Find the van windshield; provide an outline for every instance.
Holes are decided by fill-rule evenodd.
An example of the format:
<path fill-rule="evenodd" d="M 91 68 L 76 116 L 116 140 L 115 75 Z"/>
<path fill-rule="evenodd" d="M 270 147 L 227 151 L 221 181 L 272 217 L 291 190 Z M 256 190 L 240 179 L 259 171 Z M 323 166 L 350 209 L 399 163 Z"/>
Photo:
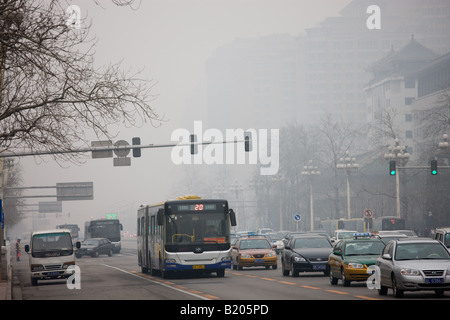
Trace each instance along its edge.
<path fill-rule="evenodd" d="M 65 256 L 73 254 L 73 248 L 70 233 L 55 233 L 37 234 L 33 236 L 32 243 L 32 253 L 33 257 L 46 257 Z"/>

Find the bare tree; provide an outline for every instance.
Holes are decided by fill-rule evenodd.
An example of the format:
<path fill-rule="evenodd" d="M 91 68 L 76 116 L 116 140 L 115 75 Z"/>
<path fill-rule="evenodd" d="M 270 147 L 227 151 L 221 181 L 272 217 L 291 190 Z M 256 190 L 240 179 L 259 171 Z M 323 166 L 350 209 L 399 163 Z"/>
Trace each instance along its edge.
<path fill-rule="evenodd" d="M 327 194 L 334 204 L 332 211 L 331 217 L 336 219 L 339 215 L 339 196 L 340 180 L 338 176 L 339 174 L 337 167 L 338 161 L 345 156 L 345 151 L 358 152 L 356 142 L 361 135 L 358 129 L 349 123 L 335 121 L 332 116 L 333 115 L 328 114 L 323 118 L 321 120 L 319 126 L 320 133 L 322 137 L 322 144 L 321 153 L 323 154 L 322 159 L 326 169 L 332 177 L 329 183 L 332 189 L 331 194 Z"/>
<path fill-rule="evenodd" d="M 95 67 L 94 59 L 95 40 L 89 37 L 89 27 L 75 28 L 68 22 L 63 2 L 55 0 L 46 2 L 25 0 L 3 0 L 0 5 L 0 152 L 22 148 L 33 150 L 71 150 L 87 143 L 87 136 L 93 132 L 99 137 L 112 138 L 115 134 L 112 129 L 114 125 L 137 126 L 149 122 L 153 125 L 161 120 L 150 104 L 156 96 L 151 93 L 154 83 L 141 77 L 141 72 L 123 72 L 119 63 L 103 67 Z M 59 159 L 77 160 L 77 154 L 55 156 Z"/>

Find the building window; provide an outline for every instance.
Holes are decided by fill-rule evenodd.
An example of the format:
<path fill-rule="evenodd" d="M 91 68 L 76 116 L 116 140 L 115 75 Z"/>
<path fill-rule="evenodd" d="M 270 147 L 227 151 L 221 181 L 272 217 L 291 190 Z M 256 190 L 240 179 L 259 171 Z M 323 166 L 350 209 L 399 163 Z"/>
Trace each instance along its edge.
<path fill-rule="evenodd" d="M 406 79 L 405 82 L 405 88 L 415 88 L 415 79 Z"/>
<path fill-rule="evenodd" d="M 406 132 L 405 130 L 405 138 L 410 139 L 413 137 L 412 131 L 411 130 L 407 130 Z"/>
<path fill-rule="evenodd" d="M 406 97 L 405 100 L 405 105 L 412 105 L 413 100 L 414 102 L 414 97 Z"/>
<path fill-rule="evenodd" d="M 408 122 L 412 122 L 413 116 L 412 118 L 412 114 L 405 114 L 405 121 Z"/>

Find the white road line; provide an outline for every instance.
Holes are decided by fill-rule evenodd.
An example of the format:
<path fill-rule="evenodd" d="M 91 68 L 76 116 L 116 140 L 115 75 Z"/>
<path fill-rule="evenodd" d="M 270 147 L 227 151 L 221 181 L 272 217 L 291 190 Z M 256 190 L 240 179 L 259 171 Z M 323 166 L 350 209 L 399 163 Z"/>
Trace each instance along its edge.
<path fill-rule="evenodd" d="M 212 300 L 208 298 L 188 291 L 187 291 L 174 287 L 171 286 L 161 282 L 155 281 L 145 277 L 139 276 L 141 275 L 135 274 L 117 267 L 105 264 L 100 264 L 107 267 L 112 268 L 127 274 L 146 280 L 153 283 L 181 292 L 192 296 L 203 300 Z"/>

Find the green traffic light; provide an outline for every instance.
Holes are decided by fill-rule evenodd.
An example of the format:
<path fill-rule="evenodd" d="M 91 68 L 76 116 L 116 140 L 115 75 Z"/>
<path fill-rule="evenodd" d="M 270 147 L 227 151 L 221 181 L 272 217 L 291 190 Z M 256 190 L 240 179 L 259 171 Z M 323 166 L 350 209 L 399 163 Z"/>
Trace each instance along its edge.
<path fill-rule="evenodd" d="M 392 172 L 391 170 L 391 175 L 395 175 L 396 173 L 396 171 L 394 169 Z"/>
<path fill-rule="evenodd" d="M 432 175 L 436 175 L 437 173 L 436 169 L 435 171 L 434 169 L 432 172 Z"/>

